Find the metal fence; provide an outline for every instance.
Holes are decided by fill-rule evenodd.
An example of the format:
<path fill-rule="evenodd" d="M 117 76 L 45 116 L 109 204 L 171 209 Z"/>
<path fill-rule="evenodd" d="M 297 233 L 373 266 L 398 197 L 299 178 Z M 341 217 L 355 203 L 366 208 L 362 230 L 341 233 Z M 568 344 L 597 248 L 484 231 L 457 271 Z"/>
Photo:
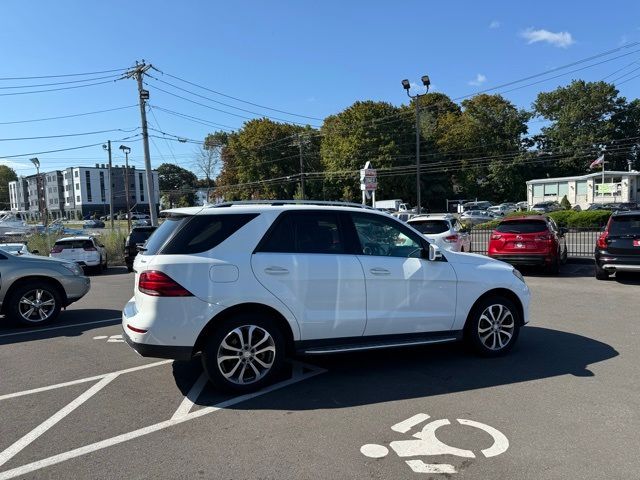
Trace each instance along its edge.
<path fill-rule="evenodd" d="M 593 257 L 595 245 L 598 237 L 601 233 L 601 229 L 595 228 L 570 228 L 565 237 L 569 257 L 577 257 L 588 258 Z M 471 233 L 471 252 L 482 254 L 487 254 L 490 237 L 493 229 L 473 229 Z"/>

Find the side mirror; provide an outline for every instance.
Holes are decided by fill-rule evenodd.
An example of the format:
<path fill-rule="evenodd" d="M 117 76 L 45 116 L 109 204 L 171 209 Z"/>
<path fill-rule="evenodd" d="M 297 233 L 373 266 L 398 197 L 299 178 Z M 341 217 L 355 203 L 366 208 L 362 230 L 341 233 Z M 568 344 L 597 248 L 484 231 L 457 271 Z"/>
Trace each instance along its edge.
<path fill-rule="evenodd" d="M 439 247 L 433 244 L 429 244 L 428 260 L 431 261 L 438 261 L 442 259 L 443 257 L 442 253 L 439 248 Z"/>

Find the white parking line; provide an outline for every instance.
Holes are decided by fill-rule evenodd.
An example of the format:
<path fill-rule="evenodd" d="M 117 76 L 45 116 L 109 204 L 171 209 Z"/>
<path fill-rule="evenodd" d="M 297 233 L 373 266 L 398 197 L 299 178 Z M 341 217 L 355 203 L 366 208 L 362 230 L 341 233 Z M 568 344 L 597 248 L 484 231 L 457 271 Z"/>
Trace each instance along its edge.
<path fill-rule="evenodd" d="M 116 378 L 119 374 L 110 374 L 103 378 L 89 389 L 83 393 L 42 423 L 0 453 L 0 466 L 4 464 L 16 455 L 48 430 L 59 422 L 88 400 Z"/>
<path fill-rule="evenodd" d="M 308 365 L 303 365 L 310 372 L 297 374 L 288 380 L 274 384 L 259 391 L 232 398 L 213 406 L 202 408 L 194 412 L 188 413 L 178 418 L 174 418 L 104 440 L 56 455 L 9 470 L 0 473 L 0 480 L 7 480 L 90 453 L 170 427 L 208 414 L 251 399 L 310 378 L 327 371 L 324 369 Z"/>
<path fill-rule="evenodd" d="M 76 380 L 28 390 L 4 395 L 0 396 L 0 401 L 8 399 L 22 396 L 46 391 L 89 382 L 101 379 L 113 374 L 118 375 L 154 367 L 173 362 L 173 360 L 164 360 L 161 361 L 130 368 L 122 370 L 94 376 Z"/>
<path fill-rule="evenodd" d="M 172 420 L 183 417 L 189 413 L 195 402 L 207 383 L 208 379 L 204 371 L 197 380 L 184 398 L 180 405 L 171 418 Z"/>
<path fill-rule="evenodd" d="M 37 329 L 32 329 L 16 332 L 4 334 L 0 334 L 0 338 L 5 337 L 9 337 L 13 336 L 33 334 L 46 331 L 50 331 L 81 326 L 91 325 L 112 322 L 116 320 L 121 320 L 121 318 L 113 318 L 89 322 L 72 324 L 66 325 L 62 325 L 54 327 L 43 328 Z"/>

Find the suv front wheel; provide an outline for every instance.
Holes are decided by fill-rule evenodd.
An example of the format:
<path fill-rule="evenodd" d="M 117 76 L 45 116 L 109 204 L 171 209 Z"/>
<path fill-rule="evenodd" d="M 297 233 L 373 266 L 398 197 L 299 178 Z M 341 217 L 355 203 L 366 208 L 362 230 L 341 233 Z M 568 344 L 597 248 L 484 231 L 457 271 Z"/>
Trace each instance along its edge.
<path fill-rule="evenodd" d="M 493 357 L 505 354 L 512 349 L 517 339 L 522 322 L 517 307 L 509 300 L 499 296 L 493 296 L 485 299 L 477 304 L 472 311 L 468 320 L 465 330 L 465 340 L 478 354 L 487 357 Z"/>
<path fill-rule="evenodd" d="M 202 352 L 202 359 L 203 367 L 210 381 L 215 387 L 229 391 L 238 392 L 249 392 L 257 390 L 271 383 L 283 364 L 285 349 L 282 333 L 271 319 L 260 315 L 240 314 L 222 322 L 212 334 Z"/>

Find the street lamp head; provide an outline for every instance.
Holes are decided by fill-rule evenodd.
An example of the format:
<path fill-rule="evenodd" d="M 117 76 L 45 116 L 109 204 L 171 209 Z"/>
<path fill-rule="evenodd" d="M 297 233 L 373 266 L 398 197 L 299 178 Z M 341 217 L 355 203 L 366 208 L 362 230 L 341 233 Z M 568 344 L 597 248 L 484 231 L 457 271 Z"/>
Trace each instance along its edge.
<path fill-rule="evenodd" d="M 120 145 L 119 149 L 123 151 L 125 154 L 129 154 L 131 152 L 131 148 L 124 145 Z"/>
<path fill-rule="evenodd" d="M 32 158 L 30 160 L 34 165 L 37 169 L 38 168 L 40 167 L 40 163 L 38 158 L 36 157 Z"/>
<path fill-rule="evenodd" d="M 405 79 L 401 81 L 403 88 L 408 91 L 410 88 L 410 83 L 408 79 Z"/>
<path fill-rule="evenodd" d="M 430 85 L 430 79 L 428 75 L 425 75 L 421 77 L 422 82 L 424 86 L 428 88 Z"/>

